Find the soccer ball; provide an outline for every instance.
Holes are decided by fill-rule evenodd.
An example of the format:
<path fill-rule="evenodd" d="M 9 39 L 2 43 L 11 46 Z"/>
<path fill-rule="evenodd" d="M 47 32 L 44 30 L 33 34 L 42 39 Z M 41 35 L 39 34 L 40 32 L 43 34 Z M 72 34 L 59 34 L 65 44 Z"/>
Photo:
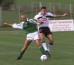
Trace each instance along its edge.
<path fill-rule="evenodd" d="M 47 60 L 47 56 L 45 55 L 41 55 L 40 60 L 42 61 L 46 61 Z"/>

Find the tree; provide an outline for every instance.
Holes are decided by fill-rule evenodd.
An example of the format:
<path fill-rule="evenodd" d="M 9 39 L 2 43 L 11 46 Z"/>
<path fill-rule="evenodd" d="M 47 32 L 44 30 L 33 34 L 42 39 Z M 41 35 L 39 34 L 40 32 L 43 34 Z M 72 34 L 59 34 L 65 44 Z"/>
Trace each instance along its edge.
<path fill-rule="evenodd" d="M 3 9 L 8 9 L 10 6 L 11 5 L 14 3 L 14 0 L 0 0 L 2 5 Z"/>
<path fill-rule="evenodd" d="M 2 4 L 3 0 L 0 0 L 0 7 Z"/>

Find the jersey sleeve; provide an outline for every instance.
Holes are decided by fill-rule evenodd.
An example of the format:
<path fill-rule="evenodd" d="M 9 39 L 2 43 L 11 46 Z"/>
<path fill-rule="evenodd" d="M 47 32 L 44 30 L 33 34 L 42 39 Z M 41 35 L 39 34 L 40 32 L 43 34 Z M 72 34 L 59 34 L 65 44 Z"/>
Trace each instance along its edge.
<path fill-rule="evenodd" d="M 34 24 L 36 24 L 36 21 L 33 19 L 28 19 L 28 22 Z"/>
<path fill-rule="evenodd" d="M 38 15 L 37 15 L 33 18 L 36 20 L 38 20 Z"/>
<path fill-rule="evenodd" d="M 55 15 L 49 12 L 47 14 L 48 17 L 54 17 Z"/>
<path fill-rule="evenodd" d="M 22 29 L 23 27 L 23 23 L 25 22 L 23 22 L 16 24 L 16 23 L 12 25 L 13 28 Z"/>

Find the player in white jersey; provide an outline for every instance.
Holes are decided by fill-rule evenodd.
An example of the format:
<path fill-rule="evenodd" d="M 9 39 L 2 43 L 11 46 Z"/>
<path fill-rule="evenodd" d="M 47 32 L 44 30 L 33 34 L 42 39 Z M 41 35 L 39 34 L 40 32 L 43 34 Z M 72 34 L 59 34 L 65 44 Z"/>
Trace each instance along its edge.
<path fill-rule="evenodd" d="M 65 13 L 62 15 L 55 15 L 49 12 L 47 12 L 47 10 L 45 6 L 43 6 L 43 8 L 42 6 L 40 11 L 37 15 L 36 14 L 34 18 L 38 23 L 38 29 L 39 31 L 42 44 L 45 50 L 48 54 L 50 57 L 50 52 L 53 45 L 53 35 L 51 31 L 50 32 L 49 24 L 48 20 L 49 22 L 49 18 L 59 17 L 64 16 L 66 16 L 67 13 Z M 45 41 L 45 37 L 47 37 L 49 41 L 48 48 Z M 49 50 L 49 54 L 48 52 Z"/>

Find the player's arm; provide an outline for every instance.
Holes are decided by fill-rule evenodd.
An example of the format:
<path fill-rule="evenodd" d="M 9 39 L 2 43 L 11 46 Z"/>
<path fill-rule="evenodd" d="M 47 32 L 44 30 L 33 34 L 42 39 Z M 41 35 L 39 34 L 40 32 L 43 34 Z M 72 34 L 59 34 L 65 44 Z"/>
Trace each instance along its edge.
<path fill-rule="evenodd" d="M 42 24 L 43 22 L 43 20 L 41 19 L 36 19 L 38 20 L 33 19 L 36 21 L 36 24 Z"/>
<path fill-rule="evenodd" d="M 67 15 L 67 13 L 65 13 L 61 15 L 54 14 L 50 17 L 56 18 L 54 17 L 63 17 Z"/>
<path fill-rule="evenodd" d="M 12 27 L 12 24 L 8 23 L 5 23 L 1 26 L 8 26 Z"/>
<path fill-rule="evenodd" d="M 11 24 L 7 23 L 4 23 L 3 26 L 8 26 L 13 28 L 22 29 L 23 23 L 17 23 L 19 24 L 15 23 Z"/>
<path fill-rule="evenodd" d="M 13 23 L 13 28 L 16 28 L 22 30 L 23 28 L 23 26 L 24 22 L 20 22 L 22 23 L 14 24 Z"/>
<path fill-rule="evenodd" d="M 36 15 L 34 18 L 34 19 L 37 23 L 38 24 L 42 24 L 43 22 L 42 18 L 40 18 Z"/>
<path fill-rule="evenodd" d="M 34 19 L 28 19 L 29 23 L 36 24 L 37 24 L 36 20 Z"/>

